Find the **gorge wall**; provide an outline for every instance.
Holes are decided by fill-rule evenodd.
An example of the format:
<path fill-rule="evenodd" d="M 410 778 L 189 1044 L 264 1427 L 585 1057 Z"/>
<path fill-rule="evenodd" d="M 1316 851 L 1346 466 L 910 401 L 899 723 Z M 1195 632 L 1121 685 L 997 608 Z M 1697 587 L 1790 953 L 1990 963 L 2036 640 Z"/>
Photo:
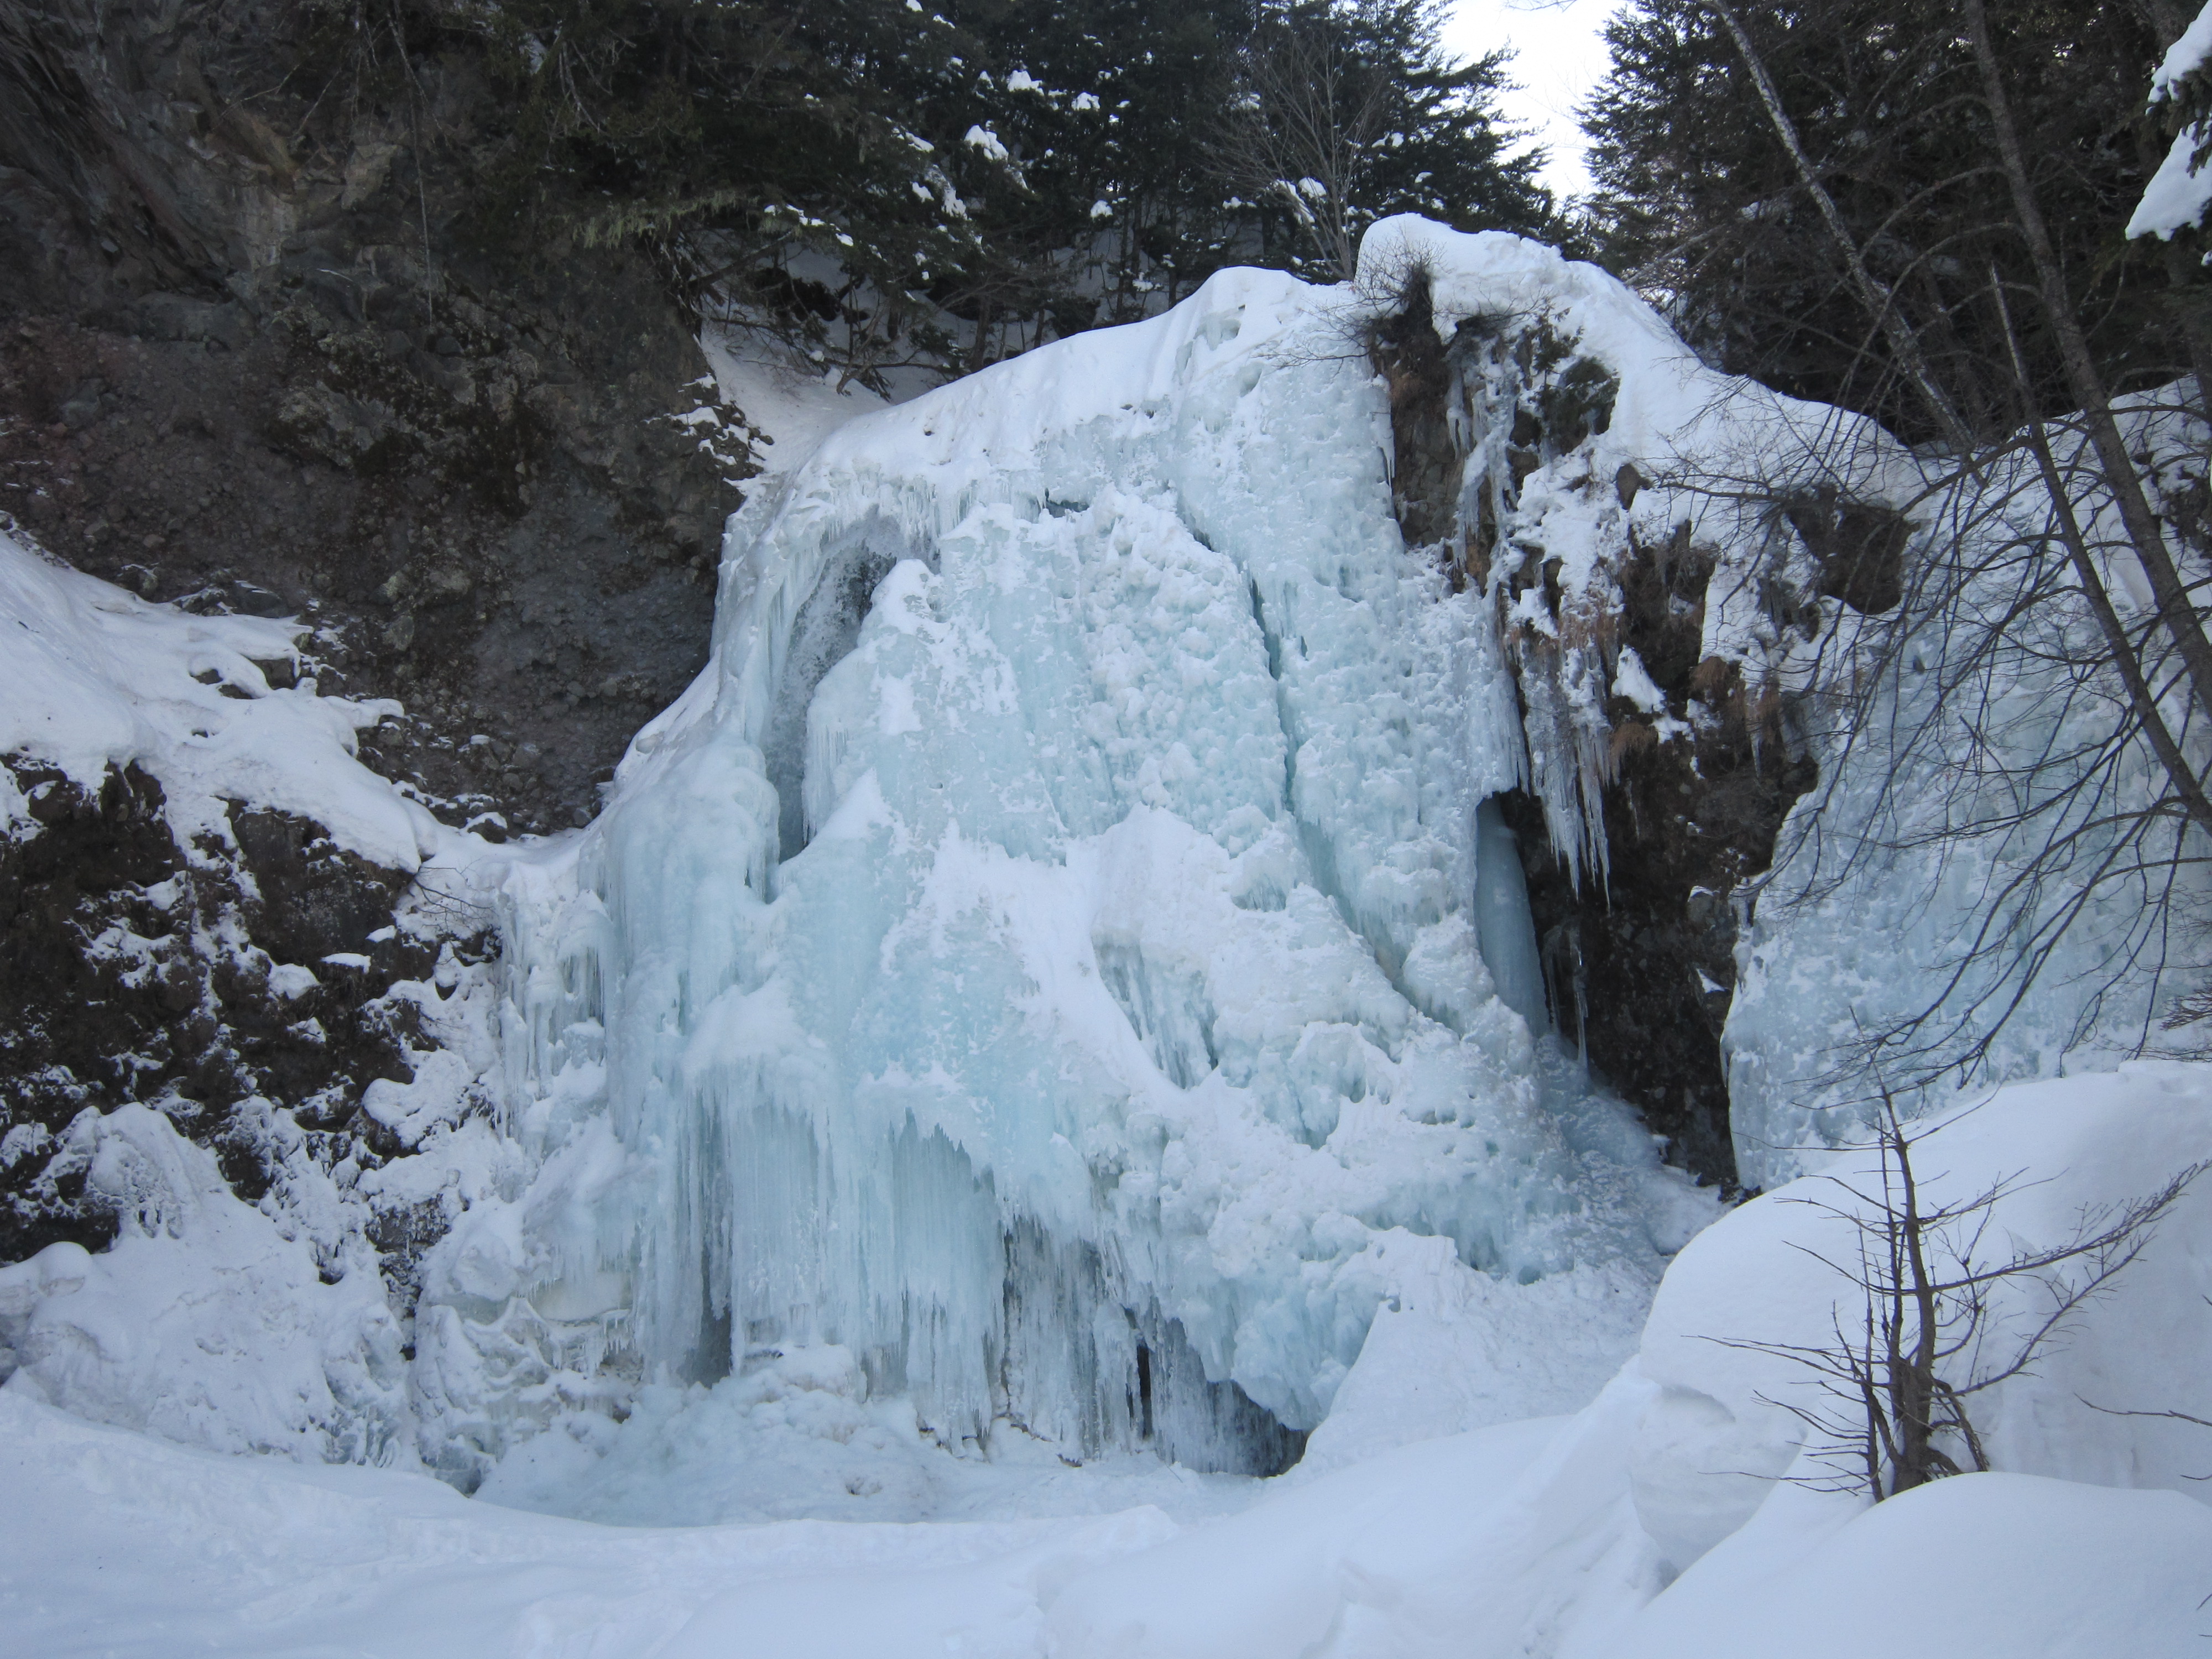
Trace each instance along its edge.
<path fill-rule="evenodd" d="M 94 8 L 17 8 L 0 29 L 0 254 L 11 275 L 0 300 L 0 507 L 52 551 L 149 599 L 310 621 L 316 672 L 328 690 L 402 699 L 408 711 L 371 740 L 390 769 L 468 817 L 495 812 L 513 832 L 567 828 L 588 817 L 629 735 L 703 663 L 715 548 L 748 465 L 742 438 L 720 456 L 702 446 L 696 410 L 716 404 L 689 318 L 642 257 L 572 246 L 534 226 L 526 244 L 488 220 L 484 122 L 498 95 L 479 62 L 451 49 L 411 63 L 398 92 L 370 79 L 313 9 L 202 0 L 179 6 L 129 0 Z"/>
<path fill-rule="evenodd" d="M 21 124 L 1 134 L 0 248 L 25 276 L 0 304 L 0 508 L 48 553 L 187 616 L 301 617 L 308 631 L 222 695 L 395 699 L 358 737 L 361 757 L 447 828 L 489 842 L 590 823 L 626 744 L 707 662 L 715 548 L 750 465 L 743 412 L 715 403 L 686 314 L 641 257 L 563 244 L 504 247 L 472 216 L 471 135 L 490 90 L 465 58 L 423 63 L 405 100 L 316 96 L 283 70 L 317 61 L 274 9 L 119 5 L 90 21 L 42 14 L 37 83 L 4 60 L 40 131 L 78 136 L 64 155 Z M 1638 525 L 1636 466 L 1589 475 L 1620 392 L 1623 344 L 1545 312 L 1559 270 L 1484 272 L 1529 303 L 1452 307 L 1457 332 L 1439 337 L 1427 288 L 1383 296 L 1376 359 L 1388 379 L 1397 525 L 1450 591 L 1494 599 L 1518 729 L 1486 735 L 1495 807 L 1521 858 L 1547 1018 L 1668 1144 L 1668 1159 L 1723 1188 L 1735 1180 L 1717 1035 L 1734 980 L 1734 890 L 1765 866 L 1782 816 L 1810 775 L 1764 659 L 1705 651 L 1709 584 L 1749 546 L 1812 544 L 1789 503 L 1770 502 L 1759 538 Z M 250 1204 L 341 1176 L 413 1359 L 423 1255 L 487 1197 L 460 1182 L 419 1191 L 401 1170 L 428 1137 L 511 1129 L 480 1054 L 432 1110 L 394 1103 L 459 1024 L 426 1034 L 422 1011 L 490 994 L 496 950 L 489 911 L 334 842 L 311 821 L 239 803 L 224 829 L 179 842 L 156 782 L 125 767 L 88 783 L 18 764 L 11 775 L 30 807 L 0 861 L 0 914 L 14 979 L 1 1054 L 9 1117 L 0 1176 L 9 1260 L 59 1241 L 97 1249 L 133 1224 L 129 1191 L 98 1176 L 101 1121 L 151 1102 Z M 527 1376 L 597 1389 L 585 1326 L 525 1309 L 526 1286 L 483 1291 L 441 1290 L 448 1425 Z M 1473 1021 L 1412 941 L 1435 921 L 1363 913 L 1349 887 L 1332 898 L 1405 1006 Z M 1403 1204 L 1423 1231 L 1448 1223 L 1471 1258 L 1503 1270 L 1518 1246 L 1486 1242 L 1479 1182 Z M 787 841 L 819 830 L 802 698 L 781 817 Z M 1099 1361 L 1141 1379 L 1191 1348 L 1155 1308 L 1149 1337 Z M 1111 951 L 1121 1012 L 1154 1048 L 1152 967 Z M 1298 637 L 1256 584 L 1244 599 L 1277 684 Z M 1326 1405 L 1310 1377 L 1251 1374 L 1252 1388 L 1302 1425 Z M 472 1480 L 502 1443 L 498 1426 L 452 1431 L 443 1468 Z M 1802 632 L 1814 581 L 1768 586 L 1762 626 Z M 1346 601 L 1410 577 L 1374 561 L 1333 578 Z M 1543 525 L 1540 506 L 1565 497 L 1611 541 Z M 1347 852 L 1298 847 L 1321 890 L 1344 880 Z M 1047 507 L 1109 527 L 1125 509 L 1102 496 Z M 1289 792 L 1298 776 L 1301 719 L 1279 711 Z M 1224 531 L 1200 528 L 1181 556 L 1211 571 Z M 1630 299 L 1571 283 L 1611 329 Z M 1131 1382 L 1129 1413 L 1152 1437 L 1150 1383 Z M 1308 1148 L 1328 1135 L 1335 1107 L 1296 1131 Z M 1321 1091 L 1362 1103 L 1366 1085 L 1347 1073 Z M 1272 876 L 1237 911 L 1280 908 Z M 1218 1333 L 1195 1394 L 1221 1381 Z M 1535 1087 L 1526 1060 L 1508 1059 L 1514 1089 Z M 699 1321 L 662 1345 L 689 1356 Z M 887 544 L 863 589 L 896 562 Z"/>

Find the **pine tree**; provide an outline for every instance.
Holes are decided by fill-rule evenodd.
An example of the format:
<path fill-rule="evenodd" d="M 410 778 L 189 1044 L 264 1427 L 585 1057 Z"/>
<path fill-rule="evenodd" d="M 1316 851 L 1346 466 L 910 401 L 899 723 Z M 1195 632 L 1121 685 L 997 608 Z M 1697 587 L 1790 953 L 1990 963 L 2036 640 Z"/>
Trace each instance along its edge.
<path fill-rule="evenodd" d="M 1497 116 L 1504 57 L 1457 63 L 1441 46 L 1442 0 L 522 0 L 466 15 L 430 0 L 399 0 L 389 22 L 362 0 L 307 0 L 328 19 L 331 56 L 375 69 L 404 95 L 409 63 L 423 52 L 474 51 L 507 94 L 510 116 L 486 167 L 482 233 L 526 243 L 550 231 L 649 246 L 695 307 L 769 330 L 848 376 L 872 383 L 901 364 L 957 374 L 1072 332 L 1162 310 L 1229 263 L 1261 263 L 1328 276 L 1347 265 L 1359 229 L 1386 212 L 1418 210 L 1464 227 L 1555 231 L 1551 199 L 1533 179 L 1540 155 L 1508 154 L 1521 137 Z M 1328 258 L 1299 228 L 1297 199 L 1237 165 L 1253 126 L 1254 72 L 1270 41 L 1304 43 L 1350 69 L 1364 100 L 1354 162 L 1339 181 L 1342 241 Z M 404 52 L 364 50 L 396 30 Z"/>
<path fill-rule="evenodd" d="M 987 234 L 1000 262 L 1025 274 L 1031 340 L 1143 315 L 1177 299 L 1229 260 L 1237 232 L 1210 167 L 1205 136 L 1228 94 L 1231 55 L 1246 19 L 1239 0 L 1208 0 L 1177 8 L 1151 0 L 1079 0 L 1073 6 L 1021 1 L 956 9 L 988 43 L 997 70 L 998 121 L 993 129 L 1021 172 L 1021 191 L 991 202 Z"/>
<path fill-rule="evenodd" d="M 1614 66 L 1587 115 L 1599 185 L 1591 230 L 1613 265 L 1669 297 L 1679 326 L 1717 362 L 1792 392 L 1871 412 L 1917 439 L 1937 431 L 1838 260 L 1833 241 L 1715 0 L 1640 0 L 1607 28 Z M 1996 166 L 1980 80 L 1953 4 L 1906 9 L 1883 0 L 1755 1 L 1728 7 L 1759 57 L 1813 171 L 1975 433 L 2008 431 L 2023 416 L 1990 280 L 2030 281 L 2007 181 Z M 2100 356 L 2123 385 L 2141 385 L 2176 373 L 2174 308 L 2200 278 L 2161 252 L 2125 243 L 2120 232 L 2161 149 L 2140 112 L 2162 41 L 2143 3 L 2007 0 L 1994 21 L 2033 173 Z M 2045 413 L 2069 406 L 2051 341 L 2026 340 L 2036 401 Z"/>
<path fill-rule="evenodd" d="M 1349 278 L 1359 235 L 1369 224 L 1392 213 L 1418 212 L 1463 229 L 1499 228 L 1558 240 L 1560 229 L 1551 196 L 1534 179 L 1545 158 L 1540 150 L 1507 153 L 1524 135 L 1505 124 L 1494 102 L 1505 83 L 1506 54 L 1498 51 L 1468 63 L 1454 60 L 1441 43 L 1447 7 L 1439 0 L 1295 0 L 1263 6 L 1240 61 L 1240 94 L 1226 137 L 1230 176 L 1258 214 L 1263 246 L 1290 267 L 1324 277 Z"/>

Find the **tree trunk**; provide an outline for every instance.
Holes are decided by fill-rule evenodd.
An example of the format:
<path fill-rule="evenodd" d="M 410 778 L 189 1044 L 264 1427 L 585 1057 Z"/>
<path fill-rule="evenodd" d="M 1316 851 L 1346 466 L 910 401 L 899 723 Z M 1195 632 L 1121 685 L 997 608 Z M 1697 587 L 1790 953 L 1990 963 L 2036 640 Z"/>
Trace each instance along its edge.
<path fill-rule="evenodd" d="M 2021 144 L 1990 41 L 1984 0 L 1962 0 L 1991 125 L 2020 222 L 2038 276 L 2043 308 L 2057 343 L 2069 392 L 2081 408 L 2106 483 L 2112 493 L 2129 539 L 2151 586 L 2159 623 L 2176 647 L 2200 711 L 2212 719 L 2212 646 L 2165 543 L 2163 529 L 2145 494 L 2069 294 L 2065 276 L 2030 182 Z"/>

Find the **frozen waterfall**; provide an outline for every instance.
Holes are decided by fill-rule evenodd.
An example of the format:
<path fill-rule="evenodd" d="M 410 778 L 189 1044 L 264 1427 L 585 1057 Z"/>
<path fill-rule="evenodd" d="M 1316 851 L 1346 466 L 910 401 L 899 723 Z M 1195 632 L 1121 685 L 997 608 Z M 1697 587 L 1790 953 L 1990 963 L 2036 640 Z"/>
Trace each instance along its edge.
<path fill-rule="evenodd" d="M 1529 770 L 1493 607 L 1402 542 L 1391 512 L 1389 407 L 1358 340 L 1364 302 L 1272 272 L 1229 270 L 1156 320 L 1066 340 L 843 428 L 732 521 L 711 665 L 682 701 L 641 732 L 574 869 L 574 889 L 511 887 L 513 1131 L 543 1167 L 510 1209 L 449 1242 L 425 1289 L 428 1369 L 462 1380 L 499 1369 L 519 1304 L 660 1379 L 710 1381 L 814 1344 L 849 1350 L 872 1392 L 903 1395 L 943 1443 L 985 1445 L 1006 1421 L 1082 1455 L 1150 1443 L 1197 1468 L 1279 1468 L 1327 1412 L 1379 1307 L 1423 1273 L 1527 1283 L 1580 1266 L 1648 1285 L 1660 1265 L 1651 1218 L 1680 1188 L 1625 1109 L 1587 1099 L 1565 1060 L 1543 1060 L 1544 994 L 1516 852 L 1490 799 Z M 1510 237 L 1460 238 L 1468 257 L 1555 272 L 1583 270 Z"/>

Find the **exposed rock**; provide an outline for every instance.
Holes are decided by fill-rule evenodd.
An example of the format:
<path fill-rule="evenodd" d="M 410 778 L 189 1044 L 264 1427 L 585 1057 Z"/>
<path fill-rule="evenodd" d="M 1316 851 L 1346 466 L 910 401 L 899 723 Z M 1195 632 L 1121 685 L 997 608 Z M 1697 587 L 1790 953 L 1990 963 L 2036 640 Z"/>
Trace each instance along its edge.
<path fill-rule="evenodd" d="M 0 507 L 52 551 L 149 598 L 311 617 L 326 690 L 399 698 L 412 718 L 386 741 L 385 760 L 444 799 L 476 798 L 514 830 L 565 828 L 597 808 L 596 790 L 636 726 L 704 664 L 720 528 L 744 470 L 670 416 L 698 404 L 703 364 L 687 314 L 644 259 L 537 235 L 526 254 L 483 240 L 474 143 L 495 96 L 460 57 L 413 63 L 414 93 L 383 106 L 366 82 L 318 102 L 300 65 L 320 61 L 311 15 L 261 0 L 123 0 L 90 18 L 57 9 L 23 19 L 37 61 L 66 68 L 35 88 L 1 80 L 0 222 Z M 519 745 L 537 744 L 539 765 L 509 766 Z"/>
<path fill-rule="evenodd" d="M 1456 586 L 1494 586 L 1527 728 L 1540 728 L 1585 805 L 1577 825 L 1564 827 L 1527 792 L 1510 791 L 1498 803 L 1521 852 L 1555 1027 L 1668 1143 L 1668 1159 L 1729 1189 L 1737 1180 L 1720 1039 L 1735 981 L 1736 907 L 1745 882 L 1768 868 L 1782 819 L 1817 777 L 1788 729 L 1791 711 L 1771 689 L 1747 687 L 1740 665 L 1700 655 L 1713 556 L 1681 532 L 1656 545 L 1636 539 L 1599 585 L 1603 604 L 1561 592 L 1559 564 L 1503 544 L 1498 510 L 1538 470 L 1572 456 L 1609 426 L 1620 380 L 1542 319 L 1462 320 L 1449 344 L 1437 336 L 1425 276 L 1412 272 L 1396 311 L 1376 325 L 1371 352 L 1389 386 L 1395 455 L 1393 501 L 1407 541 L 1434 546 Z M 1776 503 L 1776 513 L 1800 532 L 1820 574 L 1817 592 L 1869 609 L 1896 601 L 1906 527 L 1895 514 L 1825 497 Z M 1558 711 L 1585 698 L 1562 695 L 1568 645 L 1596 653 L 1608 673 L 1632 650 L 1663 708 L 1613 692 L 1594 727 L 1567 723 Z M 1479 399 L 1504 440 L 1504 477 L 1471 478 L 1468 423 L 1454 420 L 1453 398 Z M 1647 482 L 1632 464 L 1611 477 L 1611 495 L 1626 510 Z M 1771 596 L 1776 607 L 1807 609 L 1817 601 L 1783 582 Z M 1536 599 L 1550 632 L 1507 623 Z M 1599 835 L 1597 845 L 1563 843 L 1562 830 Z"/>
<path fill-rule="evenodd" d="M 9 763 L 29 801 L 36 831 L 0 842 L 0 1259 L 16 1260 L 64 1238 L 98 1249 L 116 1225 L 109 1204 L 88 1188 L 74 1123 L 134 1101 L 154 1105 L 191 1139 L 216 1150 L 234 1192 L 258 1200 L 303 1135 L 325 1169 L 348 1157 L 369 1168 L 396 1150 L 391 1130 L 364 1109 L 364 1095 L 377 1080 L 410 1081 L 410 1043 L 425 1046 L 416 1005 L 393 989 L 432 975 L 441 948 L 392 923 L 407 878 L 338 848 L 318 826 L 279 812 L 234 811 L 231 842 L 180 849 L 173 839 L 158 783 L 137 769 L 111 769 L 95 793 L 41 768 Z M 482 955 L 489 942 L 481 935 L 459 942 L 461 951 Z"/>

